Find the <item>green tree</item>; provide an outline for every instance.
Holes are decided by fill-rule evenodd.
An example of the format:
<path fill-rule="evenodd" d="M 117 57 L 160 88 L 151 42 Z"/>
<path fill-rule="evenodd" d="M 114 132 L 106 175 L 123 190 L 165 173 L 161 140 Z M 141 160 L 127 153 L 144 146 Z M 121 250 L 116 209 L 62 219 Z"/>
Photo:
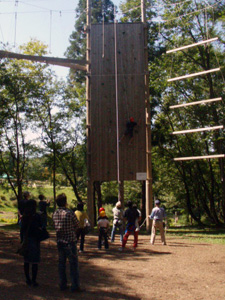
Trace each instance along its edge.
<path fill-rule="evenodd" d="M 168 50 L 201 41 L 212 37 L 219 36 L 220 40 L 219 44 L 206 44 L 171 54 L 162 54 L 160 59 L 156 58 L 150 66 L 150 84 L 156 92 L 152 97 L 153 103 L 157 103 L 153 121 L 153 151 L 154 155 L 153 166 L 155 178 L 155 187 L 160 187 L 159 179 L 166 183 L 160 193 L 165 199 L 172 191 L 174 202 L 181 201 L 180 205 L 184 205 L 183 198 L 188 212 L 199 224 L 206 215 L 210 222 L 218 225 L 225 220 L 224 215 L 224 159 L 215 160 L 179 162 L 171 161 L 174 157 L 207 155 L 217 153 L 224 153 L 224 131 L 212 131 L 171 137 L 172 131 L 213 126 L 224 124 L 224 106 L 219 103 L 213 103 L 209 105 L 198 105 L 170 111 L 169 106 L 179 103 L 194 102 L 199 100 L 216 98 L 223 95 L 223 85 L 224 77 L 223 70 L 219 73 L 210 73 L 204 76 L 175 82 L 169 85 L 165 82 L 169 78 L 194 73 L 215 68 L 224 63 L 223 46 L 223 35 L 221 31 L 221 11 L 224 11 L 224 3 L 211 1 L 212 9 L 205 9 L 205 4 L 201 1 L 185 2 L 177 6 L 171 1 L 160 1 L 163 6 L 161 17 L 165 20 L 160 31 L 164 45 Z M 173 181 L 173 186 L 167 175 L 161 178 L 161 170 L 167 167 Z M 183 16 L 178 19 L 177 15 Z"/>
<path fill-rule="evenodd" d="M 1 126 L 0 133 L 0 160 L 5 173 L 7 174 L 9 183 L 11 186 L 16 196 L 18 201 L 22 199 L 22 194 L 25 172 L 28 159 L 31 149 L 32 151 L 31 143 L 27 136 L 27 131 L 32 123 L 32 119 L 27 109 L 29 101 L 36 98 L 40 95 L 42 88 L 43 69 L 36 64 L 33 64 L 29 62 L 12 60 L 8 59 L 2 59 L 0 67 L 0 95 L 1 101 L 0 122 Z M 43 47 L 34 41 L 27 45 L 27 49 L 40 55 L 44 54 Z"/>

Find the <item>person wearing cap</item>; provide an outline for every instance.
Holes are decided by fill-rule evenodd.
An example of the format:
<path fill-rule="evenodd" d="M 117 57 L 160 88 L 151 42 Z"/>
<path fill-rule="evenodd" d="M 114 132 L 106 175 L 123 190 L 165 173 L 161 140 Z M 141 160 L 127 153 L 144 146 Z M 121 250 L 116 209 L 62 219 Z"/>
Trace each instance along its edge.
<path fill-rule="evenodd" d="M 101 250 L 102 242 L 103 237 L 104 239 L 105 249 L 107 249 L 109 248 L 108 239 L 107 233 L 109 228 L 109 221 L 104 210 L 102 210 L 99 215 L 98 222 L 97 221 L 99 233 L 98 244 L 98 249 Z"/>
<path fill-rule="evenodd" d="M 123 213 L 122 206 L 120 201 L 118 201 L 112 211 L 113 211 L 113 225 L 111 233 L 111 242 L 114 242 L 116 231 L 117 228 L 119 231 L 120 237 L 120 241 L 122 244 L 123 238 Z"/>
<path fill-rule="evenodd" d="M 164 208 L 160 207 L 160 200 L 155 200 L 155 206 L 152 211 L 150 216 L 148 217 L 153 220 L 152 225 L 151 238 L 150 242 L 153 246 L 154 245 L 157 228 L 159 229 L 161 237 L 162 244 L 165 245 L 166 245 L 165 235 L 163 223 L 163 220 L 165 220 L 166 216 Z"/>

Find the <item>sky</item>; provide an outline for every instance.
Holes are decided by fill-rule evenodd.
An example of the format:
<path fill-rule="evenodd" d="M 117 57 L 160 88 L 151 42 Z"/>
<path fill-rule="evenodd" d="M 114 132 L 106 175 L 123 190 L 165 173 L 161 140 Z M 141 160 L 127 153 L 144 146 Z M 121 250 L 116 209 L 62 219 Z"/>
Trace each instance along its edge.
<path fill-rule="evenodd" d="M 0 42 L 8 44 L 12 52 L 17 52 L 18 46 L 26 43 L 35 38 L 48 45 L 49 56 L 60 57 L 65 57 L 64 54 L 69 44 L 69 38 L 74 28 L 76 17 L 75 10 L 78 4 L 79 0 L 22 0 L 24 1 L 16 0 L 0 0 Z M 64 78 L 68 73 L 68 69 L 63 67 L 53 67 L 59 77 Z M 122 0 L 113 0 L 113 1 L 117 7 Z"/>

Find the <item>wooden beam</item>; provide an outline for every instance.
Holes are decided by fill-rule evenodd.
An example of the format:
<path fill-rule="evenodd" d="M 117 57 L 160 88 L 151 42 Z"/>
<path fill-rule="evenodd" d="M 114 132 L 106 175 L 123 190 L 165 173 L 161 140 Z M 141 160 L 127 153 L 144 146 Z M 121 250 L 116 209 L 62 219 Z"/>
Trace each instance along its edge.
<path fill-rule="evenodd" d="M 48 64 L 61 66 L 66 67 L 77 70 L 82 70 L 86 71 L 86 64 L 88 64 L 89 63 L 85 60 L 79 60 L 60 58 L 43 56 L 39 56 L 20 54 L 12 52 L 4 51 L 1 50 L 0 53 L 0 58 L 7 58 L 18 59 L 22 59 L 39 62 Z"/>
<path fill-rule="evenodd" d="M 220 101 L 222 101 L 222 97 L 217 97 L 219 98 L 216 98 L 204 100 L 193 102 L 181 104 L 175 105 L 168 107 L 171 109 L 177 108 L 190 106 L 202 104 L 213 102 Z"/>
<path fill-rule="evenodd" d="M 167 82 L 170 82 L 184 79 L 198 76 L 203 75 L 214 72 L 220 71 L 220 68 L 217 68 L 209 70 L 196 73 L 186 75 L 178 77 L 172 78 L 167 80 Z"/>
<path fill-rule="evenodd" d="M 225 154 L 217 154 L 219 155 L 214 155 L 200 156 L 184 157 L 175 158 L 172 160 L 177 161 L 192 160 L 208 159 L 221 158 L 225 158 Z"/>
<path fill-rule="evenodd" d="M 88 215 L 92 228 L 94 227 L 95 221 L 95 212 L 94 214 L 95 208 L 95 199 L 93 196 L 93 189 L 94 191 L 93 185 L 94 183 L 92 179 L 92 171 L 91 167 L 92 153 L 91 141 L 90 137 L 92 133 L 92 129 L 91 126 L 90 127 L 86 129 L 87 143 L 87 198 L 87 209 Z M 90 36 L 91 14 L 91 0 L 86 0 L 86 23 L 87 27 L 86 32 L 87 30 L 86 39 L 86 57 L 87 61 L 90 61 L 91 50 L 90 47 Z M 91 69 L 91 65 L 89 64 L 87 65 L 86 86 L 86 97 L 88 101 L 86 103 L 86 123 L 89 124 L 91 123 L 90 113 L 91 99 L 91 83 L 90 78 L 88 74 L 90 75 Z"/>
<path fill-rule="evenodd" d="M 222 125 L 218 126 L 210 127 L 203 128 L 193 129 L 181 131 L 176 131 L 171 134 L 175 135 L 180 134 L 192 133 L 197 132 L 206 131 L 215 130 L 222 129 L 225 127 Z"/>
<path fill-rule="evenodd" d="M 142 23 L 146 23 L 146 9 L 145 0 L 141 0 L 141 19 Z"/>
<path fill-rule="evenodd" d="M 166 51 L 167 54 L 175 52 L 186 49 L 200 45 L 212 42 L 218 40 L 218 37 L 217 37 L 215 38 L 214 38 L 206 40 L 196 43 L 191 44 L 186 46 L 181 47 Z"/>

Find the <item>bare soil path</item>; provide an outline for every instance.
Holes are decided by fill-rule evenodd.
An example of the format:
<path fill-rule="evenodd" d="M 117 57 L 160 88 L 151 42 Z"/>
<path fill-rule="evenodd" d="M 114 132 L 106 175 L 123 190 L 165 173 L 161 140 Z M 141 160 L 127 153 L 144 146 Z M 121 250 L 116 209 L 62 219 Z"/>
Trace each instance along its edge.
<path fill-rule="evenodd" d="M 80 276 L 82 286 L 87 290 L 80 294 L 72 294 L 69 290 L 62 292 L 58 290 L 57 252 L 54 233 L 51 234 L 51 239 L 42 243 L 42 260 L 40 264 L 38 277 L 39 287 L 33 288 L 26 286 L 23 273 L 23 259 L 15 253 L 19 243 L 19 232 L 3 231 L 0 227 L 0 300 L 69 300 L 73 299 L 108 300 L 114 299 L 125 300 L 225 300 L 225 249 L 223 245 L 218 245 L 194 243 L 182 238 L 167 237 L 167 246 L 162 246 L 157 235 L 156 245 L 151 246 L 149 242 L 149 236 L 140 235 L 138 249 L 134 252 L 132 248 L 133 237 L 131 236 L 128 241 L 127 249 L 122 253 L 118 251 L 119 244 L 118 237 L 115 243 L 111 244 L 109 250 L 97 251 L 97 236 L 91 235 L 86 236 L 85 252 L 79 255 Z"/>

